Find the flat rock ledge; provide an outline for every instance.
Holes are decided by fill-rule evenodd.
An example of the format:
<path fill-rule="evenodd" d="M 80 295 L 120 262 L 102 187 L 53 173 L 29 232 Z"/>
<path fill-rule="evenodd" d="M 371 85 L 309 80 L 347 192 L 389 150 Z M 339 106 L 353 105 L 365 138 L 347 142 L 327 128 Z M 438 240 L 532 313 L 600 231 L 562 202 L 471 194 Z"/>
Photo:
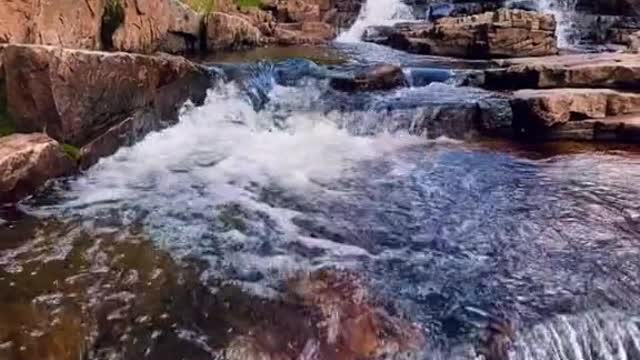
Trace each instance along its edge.
<path fill-rule="evenodd" d="M 74 162 L 63 150 L 62 146 L 56 141 L 43 134 L 15 134 L 0 138 L 0 202 L 13 202 L 21 199 L 41 186 L 49 179 L 70 174 L 75 168 Z"/>
<path fill-rule="evenodd" d="M 397 49 L 420 54 L 484 59 L 491 58 L 504 58 L 554 55 L 558 53 L 555 34 L 556 23 L 552 16 L 535 12 L 501 9 L 500 10 L 462 17 L 447 17 L 431 22 L 400 23 L 393 26 L 378 26 L 367 29 L 364 37 L 365 41 L 386 45 Z"/>
<path fill-rule="evenodd" d="M 160 129 L 176 122 L 178 118 L 178 110 L 188 100 L 200 105 L 204 100 L 212 79 L 208 70 L 181 57 L 165 55 L 155 56 L 67 49 L 46 46 L 28 45 L 8 45 L 2 52 L 8 109 L 19 133 L 43 132 L 60 142 L 81 148 L 80 164 L 85 168 L 95 163 L 99 158 L 113 154 L 119 147 L 130 145 L 151 131 Z"/>
<path fill-rule="evenodd" d="M 495 61 L 497 67 L 485 71 L 485 87 L 496 90 L 520 89 L 587 88 L 640 89 L 640 56 L 633 54 L 601 53 L 599 54 L 584 54 L 521 58 Z"/>
<path fill-rule="evenodd" d="M 533 138 L 545 140 L 614 141 L 623 142 L 640 142 L 638 134 L 638 122 L 640 112 L 640 56 L 632 54 L 608 53 L 580 54 L 493 60 L 494 67 L 483 71 L 480 82 L 484 88 L 501 92 L 510 98 L 513 114 L 513 125 L 514 133 L 526 138 Z"/>

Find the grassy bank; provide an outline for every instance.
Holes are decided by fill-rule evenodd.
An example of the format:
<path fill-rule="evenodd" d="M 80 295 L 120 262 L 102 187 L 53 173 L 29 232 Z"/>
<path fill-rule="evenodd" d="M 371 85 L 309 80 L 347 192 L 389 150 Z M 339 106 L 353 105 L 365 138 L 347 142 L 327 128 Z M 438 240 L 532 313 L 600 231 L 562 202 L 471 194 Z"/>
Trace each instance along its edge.
<path fill-rule="evenodd" d="M 216 0 L 184 0 L 187 4 L 197 11 L 203 14 L 208 14 L 211 12 L 216 10 Z M 260 7 L 262 3 L 262 0 L 234 0 L 234 3 L 238 6 L 245 8 Z"/>

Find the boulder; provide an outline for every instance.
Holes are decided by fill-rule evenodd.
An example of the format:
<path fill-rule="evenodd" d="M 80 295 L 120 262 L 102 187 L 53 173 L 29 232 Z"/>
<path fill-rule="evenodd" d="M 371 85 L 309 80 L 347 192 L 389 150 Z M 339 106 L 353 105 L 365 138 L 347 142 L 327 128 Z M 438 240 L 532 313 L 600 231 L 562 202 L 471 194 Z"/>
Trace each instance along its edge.
<path fill-rule="evenodd" d="M 206 18 L 207 37 L 206 41 L 208 50 L 220 50 L 241 48 L 258 46 L 264 42 L 261 32 L 258 28 L 245 19 L 240 16 L 217 12 L 213 12 Z"/>
<path fill-rule="evenodd" d="M 547 129 L 544 132 L 535 134 L 549 140 L 563 140 L 586 141 L 610 141 L 636 143 L 640 143 L 640 115 L 636 114 L 616 116 L 599 119 L 590 119 L 578 121 L 572 121 Z"/>
<path fill-rule="evenodd" d="M 320 349 L 318 358 L 334 358 L 328 354 L 341 354 L 343 359 L 369 359 L 394 358 L 400 354 L 404 354 L 409 358 L 415 358 L 424 345 L 425 340 L 419 330 L 410 324 L 388 314 L 381 306 L 377 306 L 357 276 L 350 273 L 324 270 L 290 280 L 288 286 L 288 296 L 294 301 L 308 308 L 308 312 L 316 318 L 314 322 L 321 331 L 321 337 L 316 344 Z M 332 352 L 325 352 L 327 348 L 332 349 Z M 304 355 L 298 358 L 309 358 Z"/>
<path fill-rule="evenodd" d="M 304 45 L 322 44 L 328 42 L 336 36 L 335 29 L 330 25 L 322 22 L 303 22 L 305 23 L 277 24 L 273 33 L 273 37 L 271 41 L 279 45 L 285 45 L 283 46 L 306 44 Z"/>
<path fill-rule="evenodd" d="M 33 4 L 32 0 L 18 0 L 16 1 L 1 1 L 0 4 L 0 28 L 0 43 L 23 43 L 30 42 L 31 31 L 32 25 L 31 20 L 33 16 Z"/>
<path fill-rule="evenodd" d="M 640 113 L 640 94 L 616 91 L 609 89 L 578 89 L 562 88 L 560 89 L 538 90 L 524 90 L 516 91 L 513 95 L 512 105 L 514 112 L 514 118 L 520 123 L 519 128 L 548 128 L 571 121 L 598 118 L 602 118 L 633 113 Z"/>
<path fill-rule="evenodd" d="M 500 58 L 553 55 L 558 52 L 556 43 L 555 30 L 556 25 L 553 16 L 534 12 L 515 10 L 502 9 L 494 12 L 487 12 L 477 15 L 462 17 L 446 17 L 433 22 L 423 22 L 401 23 L 391 27 L 378 27 L 368 30 L 365 34 L 364 40 L 386 45 L 413 53 L 471 58 Z"/>
<path fill-rule="evenodd" d="M 34 191 L 49 179 L 69 174 L 74 170 L 74 161 L 65 154 L 59 143 L 43 134 L 15 134 L 0 138 L 0 202 L 17 201 Z"/>
<path fill-rule="evenodd" d="M 112 35 L 113 50 L 143 53 L 149 53 L 161 50 L 176 53 L 188 51 L 194 49 L 201 32 L 202 16 L 178 0 L 160 0 L 156 1 L 144 0 L 123 0 L 122 6 L 125 15 L 122 22 Z"/>
<path fill-rule="evenodd" d="M 110 53 L 56 48 L 44 46 L 10 45 L 3 51 L 6 74 L 7 100 L 9 111 L 18 129 L 27 132 L 44 132 L 59 141 L 81 147 L 104 135 L 106 131 L 134 116 L 140 116 L 147 113 L 151 114 L 155 122 L 155 129 L 176 121 L 178 110 L 187 99 L 200 104 L 204 99 L 209 83 L 208 71 L 181 57 L 165 55 L 156 57 L 121 53 Z M 123 141 L 119 134 L 118 141 Z"/>
<path fill-rule="evenodd" d="M 498 68 L 489 69 L 485 71 L 485 87 L 493 89 L 552 88 L 605 88 L 636 89 L 640 88 L 640 56 L 629 54 L 599 53 L 601 54 L 580 54 L 533 58 L 527 58 L 497 61 Z"/>
<path fill-rule="evenodd" d="M 275 10 L 276 18 L 279 22 L 283 22 L 287 23 L 292 22 L 305 22 L 312 21 L 317 22 L 321 20 L 320 6 L 315 4 L 310 4 L 303 0 L 282 0 L 277 2 L 276 8 Z"/>
<path fill-rule="evenodd" d="M 402 69 L 397 66 L 387 64 L 384 64 L 371 67 L 358 72 L 352 77 L 335 77 L 330 80 L 330 86 L 337 90 L 347 92 L 369 91 L 382 90 L 388 90 L 407 85 L 407 80 Z"/>
<path fill-rule="evenodd" d="M 72 0 L 38 1 L 31 0 L 0 1 L 0 43 L 29 43 L 51 45 L 74 48 L 97 49 L 101 46 L 100 32 L 102 17 L 104 10 L 104 0 L 88 0 L 80 2 Z"/>

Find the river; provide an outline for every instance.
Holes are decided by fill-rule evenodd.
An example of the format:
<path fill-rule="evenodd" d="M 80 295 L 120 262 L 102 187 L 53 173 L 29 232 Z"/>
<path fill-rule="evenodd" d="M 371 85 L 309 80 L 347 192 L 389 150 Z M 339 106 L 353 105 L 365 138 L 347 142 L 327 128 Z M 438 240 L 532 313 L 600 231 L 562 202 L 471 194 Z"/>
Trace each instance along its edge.
<path fill-rule="evenodd" d="M 452 65 L 424 57 L 408 56 L 374 46 L 338 44 L 334 47 L 304 50 L 315 60 L 279 59 L 257 63 L 218 62 L 210 66 L 219 78 L 202 107 L 184 106 L 178 124 L 117 152 L 81 175 L 54 182 L 41 193 L 15 207 L 4 207 L 0 213 L 0 359 L 36 359 L 48 353 L 51 359 L 236 359 L 252 357 L 232 353 L 238 335 L 269 339 L 270 351 L 290 354 L 260 358 L 350 358 L 316 355 L 294 344 L 308 328 L 297 323 L 307 314 L 286 303 L 287 283 L 298 274 L 325 271 L 354 274 L 386 313 L 414 325 L 425 340 L 409 359 L 475 359 L 482 352 L 488 327 L 506 323 L 513 333 L 506 359 L 640 360 L 640 149 L 636 146 L 565 144 L 521 144 L 484 138 L 463 142 L 440 137 L 428 141 L 424 113 L 436 105 L 487 96 L 482 91 L 457 85 Z M 328 87 L 327 75 L 351 71 L 373 57 L 399 62 L 417 80 L 446 72 L 441 81 L 414 81 L 410 88 L 371 94 L 343 94 Z M 404 355 L 391 351 L 384 357 L 400 359 Z"/>

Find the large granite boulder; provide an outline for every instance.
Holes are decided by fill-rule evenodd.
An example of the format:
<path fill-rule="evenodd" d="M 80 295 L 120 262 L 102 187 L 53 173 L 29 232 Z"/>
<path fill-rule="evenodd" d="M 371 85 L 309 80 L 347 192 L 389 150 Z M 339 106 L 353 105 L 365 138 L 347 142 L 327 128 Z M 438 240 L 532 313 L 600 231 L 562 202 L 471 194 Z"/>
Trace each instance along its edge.
<path fill-rule="evenodd" d="M 263 36 L 260 30 L 249 21 L 240 16 L 218 12 L 214 12 L 207 16 L 206 22 L 207 36 L 206 42 L 208 50 L 219 50 L 258 46 L 264 42 Z"/>
<path fill-rule="evenodd" d="M 17 201 L 34 191 L 49 179 L 69 174 L 74 168 L 74 161 L 66 155 L 59 143 L 43 134 L 15 134 L 0 138 L 0 202 Z"/>
<path fill-rule="evenodd" d="M 8 108 L 18 129 L 25 132 L 44 132 L 59 141 L 82 147 L 110 133 L 111 129 L 133 121 L 139 124 L 132 127 L 140 130 L 138 135 L 177 121 L 178 110 L 187 99 L 199 103 L 203 102 L 209 83 L 209 72 L 183 58 L 166 55 L 157 57 L 120 53 L 110 53 L 56 48 L 44 46 L 10 45 L 3 50 L 6 78 Z M 130 139 L 123 136 L 121 131 L 115 131 L 113 144 L 126 145 Z M 112 147 L 98 151 L 102 155 L 107 155 L 118 147 Z"/>
<path fill-rule="evenodd" d="M 640 59 L 637 55 L 629 54 L 599 53 L 601 54 L 582 54 L 532 58 L 515 59 L 496 61 L 498 67 L 485 71 L 485 87 L 494 89 L 553 88 L 583 88 L 587 87 L 606 88 L 635 89 L 640 88 Z"/>
<path fill-rule="evenodd" d="M 73 0 L 38 1 L 32 0 L 13 0 L 0 2 L 0 43 L 27 43 L 53 45 L 73 48 L 98 49 L 101 45 L 100 33 L 101 23 L 105 5 L 105 0 L 88 0 L 80 2 Z"/>
<path fill-rule="evenodd" d="M 374 27 L 367 30 L 363 40 L 386 45 L 413 53 L 471 58 L 503 58 L 552 55 L 558 53 L 555 34 L 556 25 L 553 16 L 534 12 L 515 10 L 502 9 L 498 11 L 463 17 L 446 17 L 433 22 L 418 22 L 397 24 L 392 27 Z"/>
<path fill-rule="evenodd" d="M 194 50 L 201 32 L 202 16 L 178 0 L 160 0 L 156 1 L 142 0 L 123 0 L 122 6 L 124 13 L 124 19 L 112 35 L 112 45 L 114 50 L 144 53 L 149 53 L 161 50 L 176 53 Z"/>
<path fill-rule="evenodd" d="M 336 33 L 335 29 L 329 24 L 322 22 L 303 22 L 299 23 L 277 24 L 273 30 L 272 37 L 268 39 L 269 42 L 284 46 L 293 45 L 308 45 L 323 44 L 329 41 L 335 37 Z"/>

